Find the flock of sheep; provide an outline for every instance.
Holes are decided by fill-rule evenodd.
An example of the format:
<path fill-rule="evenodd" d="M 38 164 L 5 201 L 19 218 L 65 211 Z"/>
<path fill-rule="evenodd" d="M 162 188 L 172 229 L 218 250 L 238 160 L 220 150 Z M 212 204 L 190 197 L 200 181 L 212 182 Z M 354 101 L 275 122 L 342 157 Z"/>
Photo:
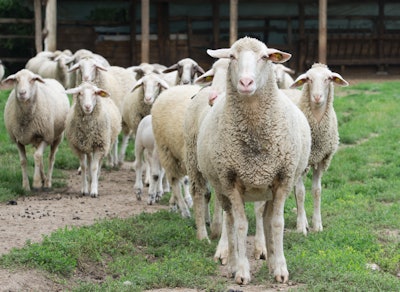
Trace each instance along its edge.
<path fill-rule="evenodd" d="M 211 224 L 211 238 L 220 238 L 215 257 L 228 266 L 237 284 L 247 284 L 251 279 L 249 262 L 246 256 L 246 241 L 248 226 L 244 205 L 248 201 L 254 201 L 256 217 L 255 258 L 267 258 L 270 271 L 278 282 L 287 282 L 289 275 L 283 250 L 284 202 L 293 189 L 297 204 L 297 231 L 307 234 L 309 228 L 304 206 L 305 188 L 303 179 L 310 168 L 313 172 L 312 191 L 314 202 L 312 224 L 314 231 L 322 231 L 321 208 L 321 177 L 328 167 L 339 143 L 336 115 L 333 107 L 334 85 L 347 86 L 347 82 L 338 74 L 329 70 L 325 64 L 314 64 L 310 69 L 293 80 L 290 75 L 295 73 L 281 64 L 290 59 L 291 54 L 267 47 L 262 41 L 244 36 L 229 48 L 206 51 L 211 56 L 218 59 L 206 73 L 193 59 L 186 58 L 167 68 L 158 64 L 144 64 L 127 68 L 112 66 L 101 56 L 87 50 L 40 53 L 26 63 L 26 68 L 9 76 L 1 82 L 1 89 L 12 88 L 4 112 L 5 124 L 11 139 L 18 147 L 23 177 L 22 187 L 30 192 L 25 146 L 31 144 L 36 148 L 34 155 L 35 168 L 32 185 L 34 189 L 51 188 L 51 178 L 56 153 L 64 132 L 72 151 L 79 157 L 82 180 L 81 194 L 95 197 L 99 194 L 98 179 L 103 161 L 114 167 L 124 162 L 126 149 L 130 139 L 134 137 L 136 178 L 133 191 L 140 201 L 143 194 L 142 171 L 149 183 L 148 204 L 155 204 L 165 192 L 171 190 L 170 205 L 185 217 L 190 217 L 190 209 L 193 205 L 198 239 L 209 240 L 206 224 Z M 46 146 L 51 146 L 47 176 L 43 164 L 43 153 Z M 209 217 L 211 189 L 216 196 L 213 219 Z M 118 135 L 122 135 L 122 145 L 118 147 Z M 71 106 L 67 94 L 71 94 L 73 99 Z"/>

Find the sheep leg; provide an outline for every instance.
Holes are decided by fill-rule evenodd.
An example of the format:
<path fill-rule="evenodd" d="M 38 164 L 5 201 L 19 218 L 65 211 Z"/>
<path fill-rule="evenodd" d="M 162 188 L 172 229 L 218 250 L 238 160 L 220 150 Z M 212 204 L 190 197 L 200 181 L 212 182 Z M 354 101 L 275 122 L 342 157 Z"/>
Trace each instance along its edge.
<path fill-rule="evenodd" d="M 197 239 L 201 240 L 206 239 L 209 243 L 208 233 L 206 227 L 206 216 L 208 212 L 208 205 L 205 201 L 205 197 L 202 191 L 200 186 L 203 183 L 199 183 L 199 178 L 196 174 L 192 179 L 190 183 L 191 192 L 192 192 L 194 200 L 194 211 L 197 230 Z M 204 178 L 202 181 L 204 182 Z"/>
<path fill-rule="evenodd" d="M 94 152 L 90 160 L 90 173 L 92 180 L 91 179 L 90 195 L 91 197 L 96 198 L 98 197 L 98 182 L 102 159 L 103 157 L 103 153 L 99 152 Z"/>
<path fill-rule="evenodd" d="M 163 168 L 163 175 L 162 182 L 163 188 L 163 192 L 166 193 L 170 192 L 170 187 L 169 182 L 166 175 L 165 176 L 165 171 Z"/>
<path fill-rule="evenodd" d="M 184 198 L 186 203 L 189 208 L 193 207 L 193 201 L 190 193 L 189 186 L 189 178 L 190 177 L 186 176 L 181 180 L 182 188 L 183 186 Z"/>
<path fill-rule="evenodd" d="M 62 136 L 59 137 L 59 138 L 54 141 L 50 148 L 49 161 L 48 171 L 46 179 L 45 178 L 44 188 L 49 189 L 51 189 L 52 185 L 52 177 L 54 166 L 55 160 L 55 156 L 58 149 L 58 147 L 62 140 Z"/>
<path fill-rule="evenodd" d="M 135 146 L 135 160 L 134 165 L 136 176 L 134 187 L 134 192 L 136 196 L 139 201 L 141 200 L 141 196 L 143 192 L 143 181 L 142 183 L 143 177 L 142 179 L 143 166 L 142 161 L 143 163 L 143 154 L 144 148 L 142 144 L 137 140 L 136 139 Z"/>
<path fill-rule="evenodd" d="M 81 194 L 84 196 L 89 194 L 88 188 L 87 171 L 87 155 L 82 153 L 80 154 L 79 155 L 80 164 L 81 174 Z"/>
<path fill-rule="evenodd" d="M 33 185 L 33 189 L 37 189 L 38 190 L 42 188 L 45 177 L 43 161 L 43 154 L 47 144 L 46 142 L 42 141 L 39 145 L 34 153 L 34 170 Z"/>
<path fill-rule="evenodd" d="M 321 183 L 322 173 L 323 173 L 322 169 L 319 164 L 313 171 L 312 187 L 312 191 L 314 202 L 314 209 L 312 221 L 313 223 L 313 230 L 316 231 L 322 231 L 323 229 L 321 215 Z"/>
<path fill-rule="evenodd" d="M 295 190 L 294 191 L 296 200 L 297 208 L 297 232 L 302 233 L 307 236 L 308 227 L 309 228 L 305 210 L 304 206 L 305 198 L 305 188 L 302 175 L 300 176 L 295 186 Z"/>
<path fill-rule="evenodd" d="M 221 234 L 221 232 L 223 232 L 223 215 L 221 203 L 216 197 L 214 200 L 214 211 L 210 229 L 211 229 L 211 235 L 210 235 L 212 239 L 218 238 Z"/>
<path fill-rule="evenodd" d="M 265 259 L 267 258 L 267 254 L 265 238 L 263 223 L 263 215 L 265 207 L 265 202 L 255 202 L 254 204 L 254 208 L 256 219 L 256 230 L 254 244 L 255 248 L 254 251 L 254 255 L 255 259 Z"/>
<path fill-rule="evenodd" d="M 125 159 L 126 151 L 128 146 L 131 133 L 126 134 L 124 133 L 122 140 L 120 151 L 119 158 L 119 164 L 122 165 Z"/>
<path fill-rule="evenodd" d="M 250 272 L 250 267 L 248 259 L 246 255 L 246 246 L 248 227 L 248 223 L 245 212 L 245 205 L 241 196 L 237 189 L 233 189 L 230 195 L 231 205 L 231 210 L 226 210 L 228 221 L 228 234 L 229 256 L 228 263 L 234 273 L 235 282 L 240 285 L 244 285 L 249 283 L 251 279 Z"/>
<path fill-rule="evenodd" d="M 227 221 L 226 212 L 221 212 L 223 213 L 222 218 L 223 216 L 222 223 L 222 230 L 220 239 L 218 243 L 216 251 L 214 255 L 214 260 L 215 262 L 220 261 L 221 265 L 226 265 L 228 260 L 229 249 L 228 244 Z"/>
<path fill-rule="evenodd" d="M 154 148 L 152 153 L 150 162 L 151 174 L 151 178 L 152 178 L 149 189 L 149 194 L 149 198 L 152 194 L 153 198 L 153 199 L 152 203 L 157 202 L 159 201 L 163 194 L 163 188 L 162 181 L 165 174 L 160 162 L 156 148 Z M 150 193 L 150 189 L 153 189 L 153 190 Z M 152 184 L 153 182 L 153 188 L 152 187 L 151 183 Z"/>
<path fill-rule="evenodd" d="M 18 153 L 19 151 L 20 162 L 22 173 L 22 187 L 24 190 L 29 192 L 30 191 L 30 187 L 27 170 L 27 158 L 26 153 L 25 146 L 19 143 L 17 143 Z"/>
<path fill-rule="evenodd" d="M 176 178 L 173 178 L 169 181 L 171 181 L 172 195 L 171 194 L 170 205 L 172 206 L 176 204 L 177 204 L 179 209 L 180 209 L 182 217 L 186 218 L 190 218 L 191 217 L 189 209 L 186 203 L 183 198 L 181 191 L 180 182 L 180 180 Z M 173 206 L 172 209 L 174 209 Z"/>
<path fill-rule="evenodd" d="M 266 212 L 264 212 L 264 230 L 267 244 L 268 262 L 270 272 L 273 274 L 276 281 L 286 283 L 288 280 L 289 274 L 287 268 L 286 260 L 284 256 L 283 247 L 284 216 L 284 207 L 285 199 L 288 193 L 285 187 L 281 186 L 277 188 L 272 200 L 266 202 Z"/>

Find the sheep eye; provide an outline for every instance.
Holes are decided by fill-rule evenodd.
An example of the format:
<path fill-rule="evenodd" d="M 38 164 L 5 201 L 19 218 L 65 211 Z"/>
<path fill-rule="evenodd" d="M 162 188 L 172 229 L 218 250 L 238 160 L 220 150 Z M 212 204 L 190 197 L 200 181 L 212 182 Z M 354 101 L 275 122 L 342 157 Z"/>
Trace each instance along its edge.
<path fill-rule="evenodd" d="M 268 59 L 268 55 L 263 55 L 261 58 L 262 60 L 267 61 Z"/>
<path fill-rule="evenodd" d="M 229 56 L 231 60 L 234 60 L 235 58 L 236 57 L 232 54 L 229 55 L 231 56 Z"/>

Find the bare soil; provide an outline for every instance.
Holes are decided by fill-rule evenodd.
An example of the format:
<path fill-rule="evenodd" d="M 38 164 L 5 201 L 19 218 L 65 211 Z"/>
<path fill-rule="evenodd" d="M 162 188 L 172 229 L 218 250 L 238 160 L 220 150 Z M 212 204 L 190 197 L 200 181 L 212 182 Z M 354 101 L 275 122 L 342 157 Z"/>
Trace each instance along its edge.
<path fill-rule="evenodd" d="M 79 226 L 90 225 L 101 219 L 114 218 L 127 218 L 145 212 L 155 212 L 161 209 L 168 209 L 168 206 L 158 204 L 149 206 L 146 201 L 146 196 L 139 202 L 133 192 L 134 178 L 135 178 L 131 163 L 127 163 L 119 170 L 102 170 L 99 186 L 99 198 L 93 198 L 80 196 L 80 177 L 75 170 L 66 172 L 68 178 L 67 187 L 47 193 L 38 193 L 32 196 L 22 197 L 16 201 L 16 205 L 4 203 L 0 203 L 0 255 L 7 253 L 13 248 L 21 248 L 28 242 L 39 242 L 47 235 L 59 228 L 70 226 Z M 79 280 L 99 282 L 99 275 L 95 273 L 87 275 L 77 274 L 65 284 L 44 272 L 36 270 L 20 270 L 12 271 L 0 269 L 0 291 L 64 291 L 70 288 Z M 245 291 L 249 292 L 264 291 L 286 291 L 290 285 L 273 285 L 266 287 L 248 285 L 244 287 L 234 285 L 233 279 L 227 278 L 227 283 L 232 283 L 230 288 L 234 291 Z M 262 261 L 251 260 L 252 274 L 262 266 Z M 171 291 L 197 291 L 178 288 L 170 289 L 153 290 L 162 292 Z M 220 272 L 216 277 L 226 277 L 227 273 L 225 267 L 221 267 Z M 252 245 L 253 239 L 249 236 L 249 257 L 253 249 Z M 88 267 L 88 271 L 92 270 Z"/>

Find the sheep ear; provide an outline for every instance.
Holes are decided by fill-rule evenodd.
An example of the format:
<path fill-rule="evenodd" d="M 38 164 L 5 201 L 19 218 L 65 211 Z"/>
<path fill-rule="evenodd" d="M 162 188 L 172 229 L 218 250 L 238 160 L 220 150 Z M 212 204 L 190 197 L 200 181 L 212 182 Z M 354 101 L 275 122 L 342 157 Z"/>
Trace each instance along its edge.
<path fill-rule="evenodd" d="M 75 87 L 77 88 L 72 88 L 65 91 L 66 94 L 70 94 L 74 95 L 78 93 L 79 93 L 80 90 L 79 87 Z"/>
<path fill-rule="evenodd" d="M 205 72 L 205 71 L 201 66 L 197 65 L 194 69 L 195 69 L 195 73 L 200 74 L 204 74 Z"/>
<path fill-rule="evenodd" d="M 8 90 L 6 89 L 12 89 L 14 85 L 16 80 L 15 75 L 15 74 L 11 75 L 10 75 L 0 83 L 0 89 Z"/>
<path fill-rule="evenodd" d="M 143 78 L 141 78 L 141 80 L 140 78 L 132 89 L 131 92 L 133 92 L 135 90 L 143 84 Z"/>
<path fill-rule="evenodd" d="M 178 70 L 179 65 L 177 64 L 173 64 L 175 65 L 172 65 L 169 67 L 163 70 L 162 73 L 167 73 Z"/>
<path fill-rule="evenodd" d="M 230 58 L 230 49 L 228 48 L 221 48 L 223 49 L 210 50 L 212 49 L 207 49 L 207 54 L 212 57 L 215 58 Z"/>
<path fill-rule="evenodd" d="M 276 49 L 270 48 L 267 49 L 268 59 L 271 60 L 273 62 L 277 63 L 281 63 L 285 62 L 290 59 L 292 55 L 288 53 Z"/>
<path fill-rule="evenodd" d="M 32 77 L 33 80 L 38 82 L 45 83 L 45 81 L 40 75 L 34 74 L 33 79 Z"/>
<path fill-rule="evenodd" d="M 168 89 L 169 87 L 168 83 L 165 81 L 165 80 L 161 79 L 159 81 L 160 86 L 165 89 Z"/>
<path fill-rule="evenodd" d="M 106 91 L 102 89 L 98 89 L 95 91 L 96 95 L 97 95 L 104 98 L 109 97 L 110 97 L 110 94 Z"/>
<path fill-rule="evenodd" d="M 79 63 L 74 64 L 71 68 L 70 67 L 68 71 L 69 73 L 72 72 L 76 71 L 79 67 L 80 66 Z"/>
<path fill-rule="evenodd" d="M 103 71 L 107 71 L 109 70 L 105 67 L 97 63 L 95 65 L 96 69 L 98 69 Z"/>
<path fill-rule="evenodd" d="M 197 84 L 203 85 L 207 85 L 211 83 L 212 83 L 214 76 L 214 71 L 215 70 L 211 69 L 209 70 L 200 76 L 196 79 L 195 79 L 194 83 Z"/>
<path fill-rule="evenodd" d="M 308 81 L 308 78 L 306 74 L 304 73 L 305 74 L 301 74 L 290 87 L 292 89 L 293 89 L 297 87 L 301 86 Z"/>
<path fill-rule="evenodd" d="M 295 74 L 295 71 L 285 66 L 283 66 L 283 70 L 288 73 L 291 74 Z"/>
<path fill-rule="evenodd" d="M 332 81 L 333 82 L 341 86 L 347 86 L 350 84 L 345 80 L 344 80 L 340 74 L 333 72 L 331 77 L 330 78 Z"/>

